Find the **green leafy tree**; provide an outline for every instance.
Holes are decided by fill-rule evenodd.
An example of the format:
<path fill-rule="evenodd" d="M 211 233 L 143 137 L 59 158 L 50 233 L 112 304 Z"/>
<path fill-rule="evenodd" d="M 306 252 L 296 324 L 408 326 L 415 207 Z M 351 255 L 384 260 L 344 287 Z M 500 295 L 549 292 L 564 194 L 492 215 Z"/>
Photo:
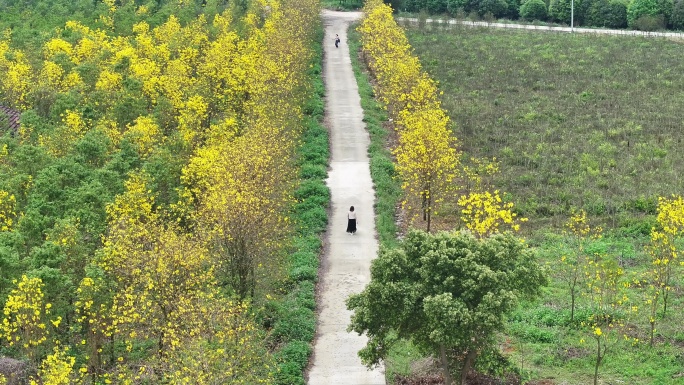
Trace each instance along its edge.
<path fill-rule="evenodd" d="M 602 0 L 595 3 L 592 7 L 591 14 L 595 16 L 597 23 L 594 25 L 609 28 L 627 28 L 627 5 L 619 1 L 614 1 Z"/>
<path fill-rule="evenodd" d="M 478 3 L 478 13 L 480 16 L 484 16 L 488 13 L 491 13 L 494 17 L 498 18 L 506 16 L 508 12 L 508 3 L 504 0 L 480 0 Z"/>
<path fill-rule="evenodd" d="M 545 21 L 547 18 L 547 7 L 546 3 L 542 0 L 528 0 L 522 4 L 520 8 L 520 18 L 527 20 L 534 20 Z"/>
<path fill-rule="evenodd" d="M 657 16 L 663 14 L 663 10 L 662 10 L 658 1 L 656 0 L 633 0 L 629 5 L 627 11 L 627 17 L 629 25 L 633 27 L 637 20 L 644 16 Z"/>
<path fill-rule="evenodd" d="M 674 2 L 672 14 L 670 21 L 674 29 L 680 30 L 684 29 L 684 0 L 678 0 Z"/>
<path fill-rule="evenodd" d="M 364 291 L 349 298 L 346 306 L 354 312 L 350 329 L 359 333 L 366 333 L 369 338 L 368 345 L 358 353 L 366 365 L 373 366 L 386 356 L 395 336 L 410 340 L 426 352 L 440 357 L 446 385 L 452 384 L 450 364 L 455 361 L 460 364 L 460 384 L 464 383 L 467 374 L 481 351 L 493 347 L 495 333 L 503 328 L 504 316 L 513 309 L 521 298 L 531 298 L 539 294 L 540 287 L 547 283 L 546 272 L 535 260 L 522 241 L 510 234 L 497 234 L 481 240 L 466 232 L 456 233 L 441 232 L 433 234 L 413 229 L 396 249 L 383 248 L 371 268 L 371 281 Z"/>
<path fill-rule="evenodd" d="M 549 6 L 548 14 L 550 19 L 556 22 L 570 24 L 571 20 L 571 0 L 552 0 Z M 579 1 L 575 3 L 575 7 L 579 6 Z M 577 9 L 574 10 L 577 12 Z"/>
<path fill-rule="evenodd" d="M 455 16 L 459 11 L 460 10 L 464 10 L 468 2 L 467 0 L 447 0 L 447 9 L 448 13 Z"/>

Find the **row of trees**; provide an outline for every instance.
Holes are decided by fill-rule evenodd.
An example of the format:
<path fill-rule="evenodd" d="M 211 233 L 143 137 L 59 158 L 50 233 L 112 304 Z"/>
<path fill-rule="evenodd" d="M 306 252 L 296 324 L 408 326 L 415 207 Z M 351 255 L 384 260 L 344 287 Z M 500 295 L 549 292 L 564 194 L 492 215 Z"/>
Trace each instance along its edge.
<path fill-rule="evenodd" d="M 460 207 L 462 225 L 482 236 L 497 232 L 499 224 L 504 223 L 517 230 L 521 221 L 512 210 L 512 203 L 503 203 L 498 190 L 491 192 L 486 181 L 488 176 L 499 171 L 496 160 L 471 159 L 468 164 L 462 163 L 457 141 L 453 134 L 450 121 L 438 98 L 439 93 L 436 82 L 424 71 L 409 45 L 405 35 L 393 19 L 390 7 L 370 2 L 367 6 L 368 13 L 359 27 L 366 63 L 377 81 L 376 94 L 388 111 L 396 129 L 398 144 L 393 152 L 396 158 L 396 166 L 405 194 L 403 205 L 415 225 L 417 218 L 423 218 L 427 232 L 431 232 L 433 215 L 443 208 Z M 376 31 L 385 31 L 381 36 Z"/>
<path fill-rule="evenodd" d="M 514 308 L 520 299 L 534 297 L 546 280 L 544 269 L 540 267 L 522 241 L 510 234 L 498 234 L 505 228 L 517 230 L 521 221 L 513 212 L 513 204 L 503 202 L 498 191 L 490 191 L 485 179 L 498 170 L 497 162 L 472 159 L 466 164 L 457 148 L 457 141 L 451 130 L 449 118 L 440 105 L 437 85 L 422 68 L 402 30 L 394 21 L 391 8 L 380 1 L 369 0 L 364 9 L 364 19 L 359 27 L 365 60 L 376 81 L 375 92 L 396 127 L 397 143 L 394 151 L 397 172 L 404 194 L 403 209 L 410 215 L 412 227 L 425 223 L 426 232 L 411 230 L 396 249 L 382 248 L 371 269 L 371 281 L 362 293 L 349 297 L 348 307 L 354 311 L 350 330 L 368 334 L 369 342 L 359 354 L 367 365 L 375 365 L 385 358 L 397 337 L 410 340 L 422 349 L 440 359 L 446 384 L 451 384 L 454 364 L 459 368 L 461 384 L 480 355 L 494 354 L 495 332 L 503 327 L 504 316 Z M 433 233 L 436 218 L 455 226 L 439 210 L 458 208 L 457 226 L 469 231 Z"/>
<path fill-rule="evenodd" d="M 118 11 L 134 2 L 109 2 L 99 21 L 106 27 L 96 28 L 72 21 L 42 46 L 40 59 L 13 47 L 8 36 L 0 42 L 0 70 L 8 75 L 0 81 L 2 103 L 23 110 L 20 132 L 2 136 L 0 163 L 0 301 L 5 305 L 0 330 L 0 350 L 11 356 L 27 360 L 39 369 L 32 374 L 35 382 L 55 384 L 107 382 L 230 383 L 273 383 L 274 359 L 253 316 L 252 301 L 260 302 L 277 288 L 286 259 L 287 237 L 295 226 L 288 217 L 297 174 L 295 155 L 302 126 L 302 106 L 309 90 L 305 78 L 319 5 L 314 1 L 265 1 L 227 7 L 224 12 L 203 14 L 185 25 L 173 15 L 156 28 L 141 20 L 125 35 L 116 36 Z M 140 4 L 138 12 L 150 11 Z"/>
<path fill-rule="evenodd" d="M 575 25 L 612 28 L 624 28 L 628 27 L 643 30 L 650 30 L 670 28 L 679 30 L 684 29 L 684 3 L 680 0 L 576 0 L 574 4 L 574 21 Z M 397 9 L 412 12 L 426 11 L 432 14 L 448 14 L 452 16 L 467 16 L 482 18 L 505 18 L 513 20 L 517 19 L 546 21 L 570 24 L 571 20 L 571 0 L 425 0 L 402 0 L 390 2 Z"/>

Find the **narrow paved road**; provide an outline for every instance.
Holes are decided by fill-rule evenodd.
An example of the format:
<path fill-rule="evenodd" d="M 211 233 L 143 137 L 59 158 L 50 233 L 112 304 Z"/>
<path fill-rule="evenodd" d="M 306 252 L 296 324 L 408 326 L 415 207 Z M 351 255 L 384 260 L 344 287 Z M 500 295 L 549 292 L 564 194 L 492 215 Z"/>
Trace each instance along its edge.
<path fill-rule="evenodd" d="M 360 292 L 370 280 L 370 262 L 377 255 L 378 247 L 375 230 L 373 205 L 375 196 L 371 179 L 367 151 L 369 136 L 362 121 L 363 113 L 346 43 L 346 31 L 349 24 L 361 17 L 360 13 L 324 11 L 325 39 L 324 44 L 325 54 L 324 73 L 327 93 L 326 102 L 326 119 L 331 141 L 331 165 L 327 183 L 331 191 L 332 213 L 326 236 L 326 251 L 323 258 L 318 303 L 318 320 L 316 341 L 308 381 L 308 385 L 385 385 L 384 374 L 381 369 L 369 370 L 361 363 L 357 353 L 366 343 L 366 338 L 346 331 L 352 313 L 346 309 L 345 300 L 350 294 Z M 346 233 L 347 212 L 353 204 L 358 214 L 358 231 L 354 236 Z M 334 34 L 339 34 L 342 43 L 338 49 L 334 44 Z"/>

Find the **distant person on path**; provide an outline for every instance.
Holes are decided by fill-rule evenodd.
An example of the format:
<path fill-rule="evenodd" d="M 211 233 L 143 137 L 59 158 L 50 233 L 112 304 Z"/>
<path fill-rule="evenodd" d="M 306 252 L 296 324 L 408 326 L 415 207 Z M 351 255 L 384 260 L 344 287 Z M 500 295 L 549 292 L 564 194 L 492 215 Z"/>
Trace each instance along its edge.
<path fill-rule="evenodd" d="M 338 34 L 336 34 L 335 41 L 335 47 L 338 48 L 339 46 L 340 41 L 341 41 Z"/>
<path fill-rule="evenodd" d="M 355 206 L 351 206 L 348 213 L 348 221 L 347 228 L 346 232 L 351 234 L 354 235 L 357 230 L 357 224 L 356 215 L 354 207 Z"/>

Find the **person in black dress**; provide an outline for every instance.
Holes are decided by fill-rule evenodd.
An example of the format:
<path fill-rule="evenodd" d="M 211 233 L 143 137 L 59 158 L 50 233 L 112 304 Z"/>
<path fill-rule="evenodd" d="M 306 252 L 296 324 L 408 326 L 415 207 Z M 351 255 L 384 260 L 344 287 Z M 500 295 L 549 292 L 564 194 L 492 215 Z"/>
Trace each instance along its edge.
<path fill-rule="evenodd" d="M 351 206 L 347 215 L 348 219 L 347 229 L 346 232 L 352 234 L 353 236 L 357 230 L 357 221 L 354 206 Z"/>

